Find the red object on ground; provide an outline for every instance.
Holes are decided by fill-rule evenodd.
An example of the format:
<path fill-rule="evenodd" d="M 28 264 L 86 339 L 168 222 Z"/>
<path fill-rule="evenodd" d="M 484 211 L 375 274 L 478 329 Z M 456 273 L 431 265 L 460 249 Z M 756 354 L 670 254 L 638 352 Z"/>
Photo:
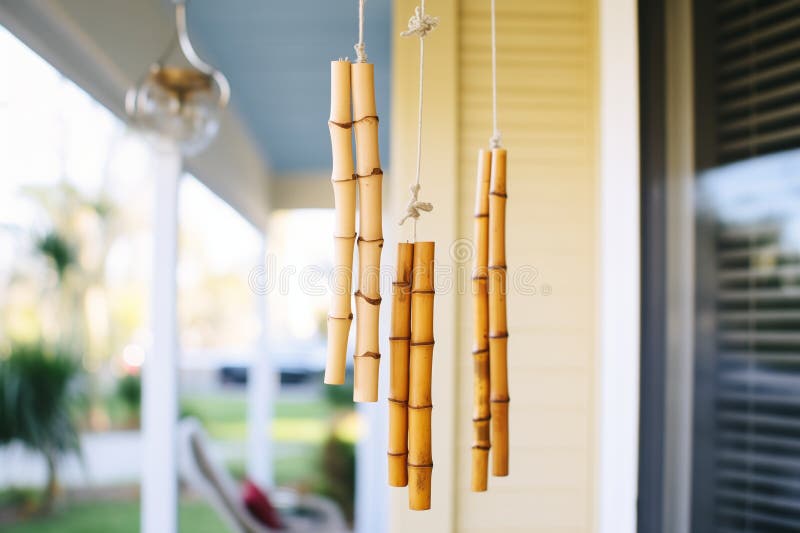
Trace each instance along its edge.
<path fill-rule="evenodd" d="M 256 485 L 252 481 L 245 479 L 242 490 L 242 496 L 245 506 L 251 514 L 256 520 L 270 528 L 277 529 L 283 529 L 285 526 L 278 512 L 271 503 L 267 495 Z"/>

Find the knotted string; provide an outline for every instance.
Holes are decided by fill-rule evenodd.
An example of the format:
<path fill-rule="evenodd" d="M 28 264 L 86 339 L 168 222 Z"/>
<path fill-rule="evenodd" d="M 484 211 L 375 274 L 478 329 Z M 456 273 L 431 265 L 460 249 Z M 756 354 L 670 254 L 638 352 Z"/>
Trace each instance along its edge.
<path fill-rule="evenodd" d="M 356 52 L 356 58 L 358 63 L 363 63 L 367 62 L 367 56 L 365 48 L 364 33 L 364 21 L 365 17 L 364 12 L 364 5 L 366 0 L 359 0 L 359 16 L 358 18 L 359 38 L 358 42 L 354 45 L 354 49 Z"/>
<path fill-rule="evenodd" d="M 416 7 L 414 15 L 409 20 L 407 30 L 402 32 L 401 36 L 406 37 L 417 34 L 421 40 L 430 32 L 438 26 L 439 21 L 438 17 L 431 16 L 424 13 L 424 0 L 421 6 Z"/>
<path fill-rule="evenodd" d="M 411 194 L 408 202 L 406 206 L 404 215 L 397 224 L 401 225 L 409 218 L 415 219 L 419 218 L 421 214 L 420 212 L 431 212 L 433 209 L 433 204 L 428 202 L 423 202 L 418 200 L 418 194 L 421 187 L 419 184 L 412 184 L 410 187 L 410 192 Z"/>
<path fill-rule="evenodd" d="M 402 32 L 401 36 L 406 37 L 414 35 L 418 35 L 420 44 L 419 69 L 419 96 L 418 119 L 418 136 L 416 170 L 416 177 L 415 182 L 410 188 L 411 195 L 404 214 L 399 222 L 400 226 L 408 219 L 412 219 L 412 242 L 416 242 L 416 231 L 417 221 L 422 212 L 431 212 L 434 204 L 419 201 L 418 197 L 421 185 L 422 138 L 423 108 L 424 68 L 424 38 L 438 26 L 439 18 L 425 14 L 425 0 L 421 0 L 421 4 L 416 8 L 414 14 L 409 20 L 407 30 Z"/>

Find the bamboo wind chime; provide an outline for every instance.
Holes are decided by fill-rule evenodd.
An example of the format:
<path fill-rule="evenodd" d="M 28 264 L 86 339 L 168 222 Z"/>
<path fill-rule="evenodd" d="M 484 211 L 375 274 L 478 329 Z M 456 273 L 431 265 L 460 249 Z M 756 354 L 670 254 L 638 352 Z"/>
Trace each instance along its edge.
<path fill-rule="evenodd" d="M 433 321 L 434 299 L 434 265 L 435 243 L 416 241 L 416 224 L 421 211 L 432 211 L 433 205 L 418 200 L 421 183 L 421 153 L 423 77 L 424 67 L 424 37 L 437 26 L 439 20 L 424 13 L 424 0 L 409 21 L 408 29 L 402 36 L 419 35 L 420 61 L 418 135 L 416 179 L 411 188 L 411 196 L 400 224 L 411 218 L 412 225 L 412 243 L 398 243 L 396 279 L 393 283 L 392 326 L 390 341 L 390 373 L 388 475 L 389 485 L 397 487 L 409 486 L 409 509 L 414 510 L 426 510 L 431 508 L 431 487 L 433 466 L 431 421 L 432 411 L 432 370 L 434 346 Z"/>
<path fill-rule="evenodd" d="M 509 472 L 509 425 L 508 421 L 509 401 L 507 359 L 508 338 L 506 308 L 507 272 L 505 247 L 506 169 L 506 150 L 500 147 L 501 136 L 497 124 L 496 39 L 495 1 L 491 0 L 492 93 L 493 115 L 493 135 L 490 141 L 490 150 L 479 149 L 477 177 L 474 228 L 476 244 L 476 251 L 473 278 L 474 308 L 474 338 L 473 349 L 474 379 L 472 473 L 471 487 L 473 491 L 487 491 L 489 451 L 492 450 L 492 475 L 507 476 Z"/>
<path fill-rule="evenodd" d="M 332 61 L 331 66 L 331 116 L 329 122 L 333 160 L 332 180 L 336 214 L 334 239 L 335 243 L 335 262 L 331 308 L 328 320 L 328 353 L 324 382 L 330 384 L 343 384 L 345 379 L 347 342 L 352 319 L 350 293 L 352 284 L 352 266 L 353 244 L 356 240 L 355 223 L 356 188 L 359 196 L 359 223 L 357 240 L 359 259 L 358 289 L 355 294 L 356 304 L 356 345 L 354 357 L 354 402 L 377 402 L 380 355 L 379 338 L 380 284 L 380 258 L 383 245 L 382 224 L 382 177 L 378 140 L 378 118 L 376 109 L 374 87 L 374 65 L 367 63 L 363 34 L 363 0 L 359 5 L 359 41 L 355 46 L 357 61 L 351 64 L 348 60 Z M 355 130 L 356 144 L 355 173 L 353 167 L 351 130 Z M 352 96 L 352 116 L 350 110 Z"/>

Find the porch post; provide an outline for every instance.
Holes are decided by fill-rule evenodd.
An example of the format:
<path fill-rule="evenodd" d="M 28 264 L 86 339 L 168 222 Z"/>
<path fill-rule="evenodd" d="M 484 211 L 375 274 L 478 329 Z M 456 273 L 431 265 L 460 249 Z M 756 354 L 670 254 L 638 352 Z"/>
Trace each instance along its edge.
<path fill-rule="evenodd" d="M 639 167 L 639 94 L 637 2 L 633 0 L 600 0 L 599 5 L 600 84 L 600 157 L 598 233 L 599 251 L 598 359 L 597 388 L 597 476 L 595 500 L 597 507 L 595 532 L 600 533 L 636 533 L 637 502 L 640 335 L 640 254 Z"/>
<path fill-rule="evenodd" d="M 177 325 L 177 296 L 176 279 L 178 232 L 178 189 L 181 172 L 181 158 L 176 149 L 166 153 L 159 153 L 153 164 L 154 183 L 153 258 L 151 308 L 152 318 L 152 347 L 146 358 L 143 369 L 142 392 L 142 434 L 141 533 L 177 533 L 178 517 L 177 446 L 178 392 L 178 371 L 179 353 Z"/>
<path fill-rule="evenodd" d="M 268 306 L 267 281 L 267 270 L 268 237 L 266 229 L 262 242 L 261 259 L 263 264 L 256 266 L 250 278 L 250 288 L 257 300 L 260 328 L 260 335 L 253 352 L 248 372 L 247 472 L 249 477 L 262 487 L 274 486 L 273 449 L 271 434 L 271 424 L 279 385 L 279 381 L 273 367 L 272 355 L 269 350 Z"/>

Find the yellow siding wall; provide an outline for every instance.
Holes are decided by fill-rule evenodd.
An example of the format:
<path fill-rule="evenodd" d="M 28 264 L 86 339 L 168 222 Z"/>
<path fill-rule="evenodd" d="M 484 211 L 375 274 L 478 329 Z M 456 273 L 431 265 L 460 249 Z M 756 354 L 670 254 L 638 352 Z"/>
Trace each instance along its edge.
<path fill-rule="evenodd" d="M 438 371 L 453 372 L 454 426 L 452 480 L 441 478 L 441 471 L 434 470 L 434 484 L 450 492 L 450 501 L 434 500 L 434 505 L 444 505 L 449 518 L 434 510 L 426 527 L 424 518 L 406 518 L 403 498 L 393 497 L 393 531 L 424 531 L 564 533 L 593 530 L 596 440 L 595 389 L 597 254 L 596 221 L 597 207 L 598 48 L 596 2 L 592 0 L 498 0 L 498 64 L 500 124 L 508 154 L 508 247 L 509 281 L 524 267 L 536 268 L 535 295 L 522 295 L 511 286 L 509 300 L 511 425 L 511 477 L 490 479 L 490 491 L 479 494 L 469 492 L 472 384 L 471 338 L 472 306 L 469 294 L 454 295 L 455 339 L 453 355 L 439 350 L 441 332 L 437 330 L 437 365 L 446 365 Z M 457 236 L 472 236 L 475 170 L 478 147 L 486 147 L 491 133 L 491 113 L 489 0 L 444 0 L 427 2 L 428 12 L 442 17 L 443 35 L 428 37 L 426 49 L 431 66 L 426 71 L 426 120 L 437 123 L 438 107 L 445 106 L 439 121 L 449 122 L 450 103 L 439 93 L 451 89 L 457 133 L 455 147 L 448 140 L 426 132 L 426 161 L 437 166 L 436 157 L 454 157 L 455 177 L 426 175 L 429 181 L 444 180 L 454 199 L 430 217 L 454 218 Z M 416 133 L 413 120 L 416 111 L 415 72 L 405 70 L 416 64 L 416 44 L 397 39 L 394 76 L 394 168 L 405 170 L 393 187 L 394 205 L 403 204 Z M 402 0 L 394 12 L 402 26 L 416 3 Z M 435 405 L 448 401 L 446 377 L 443 391 L 434 383 Z M 434 428 L 434 438 L 448 440 L 445 427 Z M 433 457 L 438 466 L 443 457 Z"/>
<path fill-rule="evenodd" d="M 509 297 L 511 428 L 511 477 L 491 480 L 488 494 L 469 492 L 469 454 L 459 453 L 457 488 L 457 529 L 466 532 L 511 531 L 574 532 L 590 530 L 592 512 L 594 443 L 593 434 L 595 286 L 596 123 L 598 119 L 597 106 L 595 8 L 591 0 L 503 0 L 498 2 L 498 39 L 499 123 L 508 152 L 508 248 L 509 280 L 522 266 L 531 265 L 537 270 L 536 295 L 522 295 L 511 287 Z M 472 224 L 476 147 L 485 146 L 491 131 L 491 98 L 488 0 L 460 1 L 459 25 L 460 58 L 459 227 L 467 234 Z M 466 355 L 459 366 L 459 420 L 457 442 L 460 449 L 468 449 L 472 438 L 469 417 L 472 388 L 472 367 Z M 462 297 L 461 346 L 465 355 L 471 339 L 470 302 Z"/>

